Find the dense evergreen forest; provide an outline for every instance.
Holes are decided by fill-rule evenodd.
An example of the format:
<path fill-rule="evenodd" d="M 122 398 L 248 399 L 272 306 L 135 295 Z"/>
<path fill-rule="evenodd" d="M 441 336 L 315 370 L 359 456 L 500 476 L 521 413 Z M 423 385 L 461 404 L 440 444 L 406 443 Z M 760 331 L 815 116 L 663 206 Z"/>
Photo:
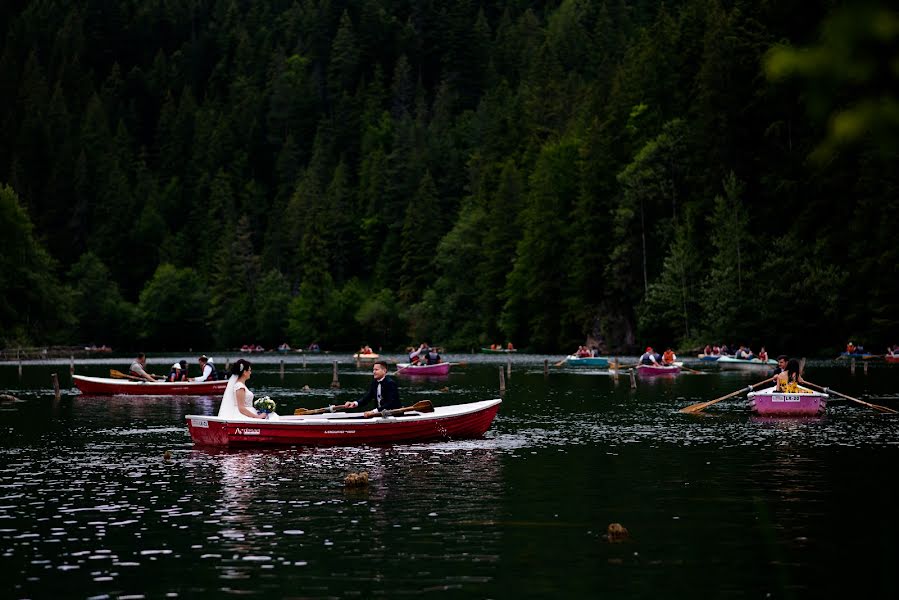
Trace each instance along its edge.
<path fill-rule="evenodd" d="M 831 350 L 851 339 L 876 352 L 899 339 L 899 101 L 899 14 L 887 4 L 809 0 L 493 0 L 5 0 L 0 7 L 0 229 L 0 345 L 94 342 L 124 349 L 232 348 L 247 342 L 351 350 L 365 342 L 388 351 L 423 340 L 457 351 L 505 340 L 534 351 L 566 351 L 590 338 L 619 353 L 648 343 L 685 349 L 709 342 L 765 344 L 770 352 Z"/>

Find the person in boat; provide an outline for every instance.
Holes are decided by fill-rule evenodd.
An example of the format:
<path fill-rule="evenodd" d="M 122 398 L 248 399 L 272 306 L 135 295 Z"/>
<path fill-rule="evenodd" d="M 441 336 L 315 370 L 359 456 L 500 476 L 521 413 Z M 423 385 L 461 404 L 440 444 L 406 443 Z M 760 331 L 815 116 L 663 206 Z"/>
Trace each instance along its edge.
<path fill-rule="evenodd" d="M 201 372 L 200 376 L 192 379 L 192 381 L 214 381 L 218 379 L 218 375 L 212 360 L 205 355 L 201 355 L 198 360 L 200 366 Z"/>
<path fill-rule="evenodd" d="M 757 357 L 761 362 L 766 363 L 768 360 L 768 355 L 764 346 L 762 346 L 759 353 Z"/>
<path fill-rule="evenodd" d="M 358 354 L 372 354 L 374 353 L 372 349 L 368 344 L 362 346 L 359 350 Z"/>
<path fill-rule="evenodd" d="M 290 351 L 291 347 L 285 342 L 278 346 L 278 350 L 281 351 Z"/>
<path fill-rule="evenodd" d="M 144 353 L 139 353 L 130 366 L 129 371 L 131 375 L 148 381 L 155 382 L 156 378 L 145 370 L 146 362 L 146 357 Z"/>
<path fill-rule="evenodd" d="M 712 354 L 712 346 L 707 344 L 704 349 L 702 353 L 706 356 L 708 356 Z"/>
<path fill-rule="evenodd" d="M 846 346 L 846 354 L 851 354 L 856 353 L 857 349 L 857 348 L 853 343 L 851 340 Z"/>
<path fill-rule="evenodd" d="M 273 412 L 268 414 L 264 413 L 258 413 L 253 407 L 254 394 L 246 385 L 247 380 L 251 377 L 252 369 L 251 363 L 245 359 L 239 359 L 231 366 L 229 381 L 223 396 L 221 405 L 217 417 L 228 418 L 277 419 L 278 415 Z"/>
<path fill-rule="evenodd" d="M 661 363 L 664 365 L 673 365 L 676 361 L 677 358 L 673 350 L 669 346 L 664 352 L 662 356 Z"/>
<path fill-rule="evenodd" d="M 387 375 L 388 367 L 386 362 L 376 361 L 373 366 L 372 372 L 373 378 L 368 391 L 356 401 L 349 401 L 344 404 L 344 408 L 351 409 L 366 405 L 374 399 L 376 410 L 365 411 L 364 416 L 368 417 L 375 416 L 382 410 L 396 409 L 401 407 L 397 383 Z"/>
<path fill-rule="evenodd" d="M 187 360 L 181 360 L 181 361 L 174 363 L 171 368 L 167 381 L 172 382 L 188 381 L 189 379 L 187 375 Z"/>
<path fill-rule="evenodd" d="M 736 359 L 746 360 L 750 360 L 753 358 L 753 354 L 751 350 L 747 347 L 741 344 L 735 355 Z"/>
<path fill-rule="evenodd" d="M 890 347 L 888 347 L 887 354 L 887 356 L 892 357 L 899 357 L 899 344 L 895 344 Z"/>
<path fill-rule="evenodd" d="M 441 358 L 436 347 L 429 347 L 427 354 L 426 359 L 428 365 L 433 365 L 441 363 Z"/>
<path fill-rule="evenodd" d="M 799 384 L 804 383 L 800 373 L 800 362 L 795 358 L 789 360 L 786 365 L 786 370 L 778 373 L 775 383 L 777 392 L 786 393 L 806 393 L 809 391 L 799 387 Z"/>
<path fill-rule="evenodd" d="M 714 345 L 712 349 L 712 355 L 715 356 L 720 356 L 721 354 L 721 350 L 720 346 L 716 345 Z"/>
<path fill-rule="evenodd" d="M 509 351 L 514 351 L 515 349 L 511 341 L 509 342 L 508 343 L 506 349 Z"/>
<path fill-rule="evenodd" d="M 642 354 L 638 360 L 639 364 L 648 365 L 658 365 L 659 363 L 658 359 L 657 359 L 652 347 L 646 347 L 646 351 Z"/>

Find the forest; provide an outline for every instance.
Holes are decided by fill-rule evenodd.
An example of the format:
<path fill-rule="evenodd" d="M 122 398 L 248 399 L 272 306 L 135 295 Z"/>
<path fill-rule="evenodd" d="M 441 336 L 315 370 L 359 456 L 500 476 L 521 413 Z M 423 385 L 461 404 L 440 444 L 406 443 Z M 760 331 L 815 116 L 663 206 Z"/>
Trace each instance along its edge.
<path fill-rule="evenodd" d="M 590 340 L 607 352 L 627 352 L 648 344 L 686 349 L 717 342 L 765 345 L 772 352 L 823 352 L 853 341 L 876 353 L 899 338 L 899 12 L 888 3 L 811 0 L 491 0 L 5 0 L 0 6 L 0 288 L 0 346 L 78 343 L 147 350 L 238 347 L 246 343 L 352 350 L 365 343 L 389 352 L 423 340 L 458 352 L 509 340 L 522 350 L 559 353 Z"/>

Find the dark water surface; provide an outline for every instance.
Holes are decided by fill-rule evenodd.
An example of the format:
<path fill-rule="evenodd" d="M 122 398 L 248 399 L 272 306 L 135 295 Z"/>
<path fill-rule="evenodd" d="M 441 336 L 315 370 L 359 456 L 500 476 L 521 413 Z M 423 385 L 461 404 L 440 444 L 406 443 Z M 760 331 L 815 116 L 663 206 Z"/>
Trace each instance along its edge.
<path fill-rule="evenodd" d="M 304 598 L 434 597 L 723 598 L 898 597 L 899 509 L 893 480 L 899 464 L 899 415 L 883 415 L 849 402 L 833 402 L 823 418 L 782 420 L 753 418 L 742 400 L 724 401 L 695 416 L 678 413 L 682 406 L 722 395 L 763 377 L 714 371 L 650 380 L 614 379 L 602 370 L 552 368 L 545 378 L 542 356 L 514 356 L 501 411 L 484 439 L 384 447 L 322 448 L 234 451 L 194 448 L 183 415 L 216 413 L 218 397 L 85 397 L 70 387 L 69 360 L 25 364 L 20 379 L 16 363 L 0 365 L 0 391 L 21 399 L 0 404 L 0 598 L 137 598 L 246 596 Z M 288 360 L 282 379 L 279 356 L 256 360 L 250 388 L 278 400 L 281 414 L 355 398 L 367 388 L 370 370 L 343 355 Z M 498 397 L 499 370 L 507 356 L 449 356 L 466 362 L 445 378 L 399 380 L 404 404 L 427 398 L 442 406 Z M 810 363 L 807 374 L 812 381 L 875 403 L 899 408 L 899 367 L 872 365 L 868 373 L 831 362 Z M 128 368 L 126 360 L 79 362 L 75 371 L 94 376 Z M 349 492 L 342 485 L 347 472 L 367 470 L 372 484 L 366 492 Z M 602 536 L 613 521 L 629 529 L 629 542 L 611 544 Z M 332 360 L 340 359 L 340 390 L 330 389 Z M 59 372 L 63 397 L 56 403 L 50 382 L 52 372 Z M 181 356 L 151 358 L 158 373 Z"/>

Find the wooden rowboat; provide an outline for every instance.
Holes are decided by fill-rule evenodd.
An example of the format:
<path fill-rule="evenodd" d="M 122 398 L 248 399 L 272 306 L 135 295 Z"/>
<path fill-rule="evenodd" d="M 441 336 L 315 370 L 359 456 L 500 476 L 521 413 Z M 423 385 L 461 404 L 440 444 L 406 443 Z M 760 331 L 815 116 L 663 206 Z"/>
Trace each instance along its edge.
<path fill-rule="evenodd" d="M 483 347 L 481 347 L 480 350 L 481 353 L 495 354 L 512 353 L 517 352 L 517 349 L 494 349 Z"/>
<path fill-rule="evenodd" d="M 606 357 L 579 357 L 575 355 L 570 355 L 566 358 L 565 363 L 572 366 L 582 366 L 605 367 L 609 367 L 609 359 Z"/>
<path fill-rule="evenodd" d="M 784 393 L 776 392 L 775 386 L 747 394 L 752 412 L 762 416 L 816 416 L 824 413 L 826 409 L 827 394 L 817 392 L 801 393 Z"/>
<path fill-rule="evenodd" d="M 357 353 L 352 355 L 355 360 L 374 360 L 379 359 L 380 355 L 376 353 Z"/>
<path fill-rule="evenodd" d="M 765 361 L 755 358 L 749 360 L 723 356 L 718 359 L 717 364 L 721 369 L 730 370 L 739 370 L 766 371 L 777 365 L 776 361 L 772 359 Z"/>
<path fill-rule="evenodd" d="M 498 412 L 501 400 L 495 399 L 452 406 L 435 408 L 433 413 L 410 412 L 399 416 L 366 418 L 358 413 L 330 413 L 306 416 L 283 416 L 276 420 L 244 419 L 227 419 L 211 416 L 189 415 L 185 417 L 191 437 L 196 444 L 217 446 L 304 445 L 348 445 L 420 442 L 435 440 L 477 438 L 486 432 Z"/>
<path fill-rule="evenodd" d="M 886 355 L 884 358 L 887 363 L 899 363 L 899 355 Z"/>
<path fill-rule="evenodd" d="M 396 374 L 401 375 L 443 376 L 448 374 L 452 363 L 446 362 L 443 362 L 431 365 L 413 365 L 409 363 L 398 363 Z"/>
<path fill-rule="evenodd" d="M 682 370 L 679 364 L 668 365 L 647 365 L 641 364 L 637 366 L 637 374 L 643 376 L 676 375 Z"/>
<path fill-rule="evenodd" d="M 141 381 L 73 375 L 74 383 L 83 394 L 98 395 L 222 395 L 228 382 L 224 380 L 196 382 L 167 382 L 161 381 L 157 382 Z"/>

